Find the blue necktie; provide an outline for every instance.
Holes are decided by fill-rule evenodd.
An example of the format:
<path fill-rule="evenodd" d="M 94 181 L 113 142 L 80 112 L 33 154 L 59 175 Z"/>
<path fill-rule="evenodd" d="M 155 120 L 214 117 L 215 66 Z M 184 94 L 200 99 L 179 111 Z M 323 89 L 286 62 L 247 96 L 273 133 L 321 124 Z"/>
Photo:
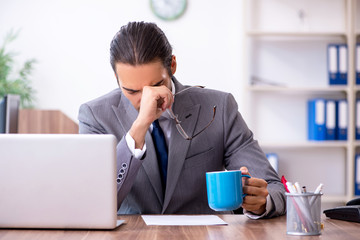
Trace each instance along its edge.
<path fill-rule="evenodd" d="M 159 124 L 159 120 L 155 120 L 152 124 L 153 126 L 152 137 L 155 144 L 158 162 L 162 179 L 163 188 L 165 189 L 166 185 L 167 172 L 168 158 L 168 153 L 166 144 L 164 134 Z"/>

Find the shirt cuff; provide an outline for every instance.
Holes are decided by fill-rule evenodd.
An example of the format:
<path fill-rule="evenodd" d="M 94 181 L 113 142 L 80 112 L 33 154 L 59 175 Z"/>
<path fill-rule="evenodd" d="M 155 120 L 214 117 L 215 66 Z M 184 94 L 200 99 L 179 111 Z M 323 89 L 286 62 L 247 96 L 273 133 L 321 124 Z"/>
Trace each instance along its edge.
<path fill-rule="evenodd" d="M 259 219 L 267 215 L 271 210 L 273 206 L 273 204 L 269 194 L 268 195 L 266 198 L 266 208 L 265 212 L 261 215 L 257 215 L 251 212 L 244 209 L 244 214 L 251 219 Z"/>
<path fill-rule="evenodd" d="M 125 139 L 127 143 L 127 145 L 133 156 L 134 157 L 138 159 L 141 159 L 143 156 L 146 150 L 146 143 L 144 143 L 144 145 L 142 149 L 136 149 L 135 146 L 135 141 L 128 132 L 125 137 Z"/>

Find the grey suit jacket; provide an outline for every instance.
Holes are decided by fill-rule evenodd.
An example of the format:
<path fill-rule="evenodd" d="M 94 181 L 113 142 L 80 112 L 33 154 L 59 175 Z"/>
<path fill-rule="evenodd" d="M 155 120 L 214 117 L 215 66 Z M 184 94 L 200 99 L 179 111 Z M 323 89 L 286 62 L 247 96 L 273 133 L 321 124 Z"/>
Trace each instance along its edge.
<path fill-rule="evenodd" d="M 267 180 L 269 193 L 273 207 L 266 217 L 281 215 L 285 213 L 285 190 L 278 176 L 269 163 L 240 114 L 236 102 L 231 94 L 207 89 L 194 88 L 176 96 L 172 111 L 177 114 L 185 131 L 190 135 L 199 131 L 212 119 L 214 105 L 218 105 L 214 122 L 202 133 L 191 141 L 185 140 L 177 131 L 175 123 L 171 125 L 171 136 L 169 142 L 168 170 L 166 191 L 163 192 L 157 159 L 151 135 L 148 131 L 145 141 L 147 148 L 146 152 L 141 160 L 133 157 L 126 143 L 125 136 L 138 114 L 136 110 L 129 101 L 122 93 L 121 89 L 117 89 L 97 99 L 81 105 L 79 112 L 79 121 L 80 133 L 101 134 L 114 134 L 118 140 L 117 151 L 117 164 L 118 172 L 123 178 L 118 184 L 118 200 L 119 214 L 200 214 L 215 213 L 208 205 L 207 200 L 205 173 L 209 171 L 230 170 L 236 170 L 245 165 L 253 177 L 261 178 Z M 185 88 L 173 77 L 177 92 Z"/>

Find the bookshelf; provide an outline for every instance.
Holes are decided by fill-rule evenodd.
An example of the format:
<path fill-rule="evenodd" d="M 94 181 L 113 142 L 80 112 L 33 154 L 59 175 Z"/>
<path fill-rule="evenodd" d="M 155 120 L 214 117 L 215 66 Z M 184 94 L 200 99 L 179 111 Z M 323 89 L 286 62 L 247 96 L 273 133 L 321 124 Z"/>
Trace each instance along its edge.
<path fill-rule="evenodd" d="M 299 94 L 314 93 L 335 92 L 333 93 L 340 92 L 346 93 L 349 91 L 348 87 L 344 86 L 323 87 L 290 87 L 272 86 L 268 86 L 252 85 L 247 87 L 248 90 L 254 92 L 276 92 L 286 94 Z"/>
<path fill-rule="evenodd" d="M 270 31 L 264 30 L 266 31 L 261 31 L 257 30 L 259 31 L 248 31 L 247 30 L 246 35 L 255 37 L 256 36 L 286 36 L 305 37 L 320 37 L 343 36 L 345 37 L 346 36 L 346 32 L 342 31 L 332 31 L 324 32 L 326 31 L 320 32 L 294 32 L 288 31 L 290 32 L 280 31 Z"/>
<path fill-rule="evenodd" d="M 360 86 L 355 85 L 355 43 L 360 41 L 360 0 L 296 0 L 292 1 L 276 0 L 244 0 L 244 90 L 243 94 L 247 104 L 243 115 L 254 135 L 265 152 L 276 152 L 279 157 L 279 176 L 284 175 L 292 181 L 298 181 L 310 190 L 314 190 L 320 182 L 325 184 L 322 202 L 340 205 L 349 200 L 354 198 L 354 163 L 355 153 L 360 152 L 360 141 L 355 141 L 355 99 L 360 96 Z M 329 141 L 315 142 L 307 140 L 307 99 L 321 97 L 329 99 L 348 99 L 348 141 Z M 348 47 L 348 84 L 335 86 L 328 85 L 327 58 L 327 47 L 328 43 L 346 43 Z"/>
<path fill-rule="evenodd" d="M 327 147 L 336 148 L 347 148 L 348 144 L 347 141 L 326 141 L 312 142 L 308 141 L 284 142 L 267 142 L 265 141 L 260 143 L 260 144 L 262 148 L 271 149 L 304 149 L 309 148 L 307 149 L 314 148 L 329 148 Z M 360 143 L 357 144 L 360 146 Z"/>

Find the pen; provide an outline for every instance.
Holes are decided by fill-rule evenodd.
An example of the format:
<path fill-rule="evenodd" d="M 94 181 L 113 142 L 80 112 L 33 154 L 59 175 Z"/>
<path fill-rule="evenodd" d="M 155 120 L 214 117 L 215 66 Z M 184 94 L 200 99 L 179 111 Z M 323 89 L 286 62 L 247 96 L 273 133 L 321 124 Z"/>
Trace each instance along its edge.
<path fill-rule="evenodd" d="M 294 184 L 296 189 L 296 192 L 300 194 L 301 194 L 301 188 L 299 183 L 298 182 L 294 182 L 296 183 Z"/>
<path fill-rule="evenodd" d="M 281 181 L 285 188 L 286 192 L 290 193 L 288 192 L 290 192 L 286 184 L 287 182 L 286 177 L 285 179 L 284 175 L 282 175 L 281 180 Z"/>
<path fill-rule="evenodd" d="M 314 194 L 318 194 L 321 193 L 323 186 L 323 185 L 321 182 L 314 192 Z M 310 201 L 310 205 L 313 205 L 317 197 L 318 196 L 313 196 Z"/>
<path fill-rule="evenodd" d="M 322 191 L 323 185 L 321 182 L 320 184 L 316 189 L 314 192 L 316 194 L 320 193 Z"/>
<path fill-rule="evenodd" d="M 297 193 L 297 192 L 292 183 L 293 182 L 286 182 L 286 185 L 289 192 L 293 194 L 296 193 Z"/>

